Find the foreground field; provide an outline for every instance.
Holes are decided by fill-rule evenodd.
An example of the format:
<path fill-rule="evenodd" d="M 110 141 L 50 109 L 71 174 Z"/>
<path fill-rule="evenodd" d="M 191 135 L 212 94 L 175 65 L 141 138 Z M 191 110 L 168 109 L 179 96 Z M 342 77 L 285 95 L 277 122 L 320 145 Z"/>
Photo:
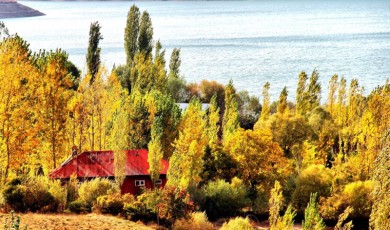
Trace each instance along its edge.
<path fill-rule="evenodd" d="M 30 213 L 26 214 L 16 214 L 21 217 L 21 223 L 22 229 L 27 225 L 29 230 L 35 229 L 44 230 L 44 229 L 51 230 L 84 230 L 88 229 L 111 230 L 135 229 L 140 230 L 149 230 L 154 228 L 146 226 L 141 223 L 137 223 L 122 219 L 121 218 L 107 215 L 95 214 L 82 214 L 78 215 L 72 214 L 33 214 Z M 4 224 L 5 220 L 10 215 L 1 213 L 0 218 L 1 224 Z"/>

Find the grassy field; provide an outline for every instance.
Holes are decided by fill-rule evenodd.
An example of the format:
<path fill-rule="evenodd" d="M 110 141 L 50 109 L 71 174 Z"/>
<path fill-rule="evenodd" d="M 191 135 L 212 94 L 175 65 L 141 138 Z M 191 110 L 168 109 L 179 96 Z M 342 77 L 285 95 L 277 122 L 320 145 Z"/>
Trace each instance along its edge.
<path fill-rule="evenodd" d="M 30 213 L 26 214 L 15 214 L 21 217 L 21 229 L 23 229 L 26 224 L 29 230 L 34 229 L 45 230 L 43 229 L 52 230 L 84 230 L 88 229 L 111 230 L 136 229 L 139 230 L 149 230 L 154 228 L 146 226 L 140 222 L 135 223 L 121 218 L 108 215 L 94 214 L 78 214 L 80 215 L 72 214 L 35 214 Z M 0 225 L 4 224 L 6 218 L 10 217 L 10 215 L 1 213 L 0 216 Z"/>

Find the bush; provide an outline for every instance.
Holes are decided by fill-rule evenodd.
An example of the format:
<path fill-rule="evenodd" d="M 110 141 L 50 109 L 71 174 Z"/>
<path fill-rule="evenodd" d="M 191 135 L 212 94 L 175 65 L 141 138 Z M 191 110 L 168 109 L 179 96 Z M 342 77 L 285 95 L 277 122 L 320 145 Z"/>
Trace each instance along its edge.
<path fill-rule="evenodd" d="M 241 180 L 236 178 L 232 178 L 232 183 L 228 183 L 222 180 L 218 180 L 214 182 L 209 182 L 204 188 L 204 200 L 201 208 L 206 211 L 207 216 L 212 220 L 222 217 L 227 217 L 238 214 L 242 209 L 249 204 L 249 200 L 246 195 L 246 189 Z"/>
<path fill-rule="evenodd" d="M 185 230 L 189 229 L 196 230 L 213 230 L 214 228 L 213 224 L 209 222 L 205 213 L 206 212 L 193 212 L 188 219 L 184 219 L 184 218 L 177 220 L 173 226 L 173 230 Z"/>
<path fill-rule="evenodd" d="M 3 195 L 6 203 L 13 209 L 18 212 L 24 212 L 28 210 L 32 212 L 41 211 L 57 211 L 57 208 L 63 203 L 65 195 L 64 190 L 60 187 L 59 182 L 50 182 L 48 178 L 44 177 L 32 177 L 24 179 L 17 178 L 9 182 L 3 192 Z"/>
<path fill-rule="evenodd" d="M 146 204 L 138 200 L 134 200 L 133 202 L 129 203 L 125 203 L 123 209 L 126 216 L 130 219 L 134 221 L 143 220 L 141 221 L 146 221 L 155 220 L 157 216 L 157 215 L 154 210 L 148 209 Z"/>
<path fill-rule="evenodd" d="M 253 230 L 253 228 L 248 218 L 237 217 L 233 219 L 231 219 L 228 223 L 224 223 L 220 230 L 238 230 L 236 229 L 245 230 Z"/>
<path fill-rule="evenodd" d="M 373 189 L 373 185 L 372 181 L 359 181 L 350 183 L 345 186 L 343 193 L 343 197 L 342 199 L 345 206 L 349 206 L 353 208 L 353 212 L 349 215 L 353 218 L 369 218 L 371 212 L 372 204 L 373 203 L 371 193 Z"/>
<path fill-rule="evenodd" d="M 40 177 L 35 177 L 33 178 L 29 178 L 26 182 L 25 184 L 26 188 L 26 192 L 24 198 L 24 202 L 27 209 L 32 212 L 40 211 L 47 206 L 52 206 L 46 209 L 52 211 L 57 209 L 58 203 L 56 203 L 54 197 L 49 191 L 49 186 L 48 181 L 46 178 Z"/>
<path fill-rule="evenodd" d="M 97 198 L 104 195 L 111 194 L 119 192 L 119 189 L 117 185 L 109 180 L 104 178 L 103 179 L 97 178 L 90 181 L 86 181 L 82 183 L 78 190 L 79 200 L 83 202 L 87 208 L 91 209 L 96 202 Z"/>
<path fill-rule="evenodd" d="M 73 201 L 68 204 L 68 208 L 71 212 L 79 214 L 80 213 L 88 212 L 91 210 L 85 206 L 85 203 L 79 200 L 75 200 L 77 201 Z"/>
<path fill-rule="evenodd" d="M 330 190 L 332 182 L 332 175 L 331 170 L 322 165 L 310 165 L 309 167 L 302 171 L 300 175 L 296 178 L 296 188 L 293 194 L 293 202 L 294 206 L 299 210 L 297 211 L 302 213 L 306 206 L 309 201 L 311 193 L 317 193 L 319 197 L 326 197 L 330 196 Z"/>
<path fill-rule="evenodd" d="M 124 203 L 123 198 L 122 200 L 121 194 L 117 193 L 116 194 L 108 195 L 104 195 L 97 198 L 97 202 L 94 208 L 104 214 L 110 214 L 117 215 L 123 211 Z"/>
<path fill-rule="evenodd" d="M 159 217 L 166 221 L 168 225 L 173 224 L 177 219 L 184 218 L 188 218 L 190 213 L 194 210 L 194 206 L 191 200 L 189 195 L 186 190 L 180 189 L 173 187 L 166 186 L 161 193 L 161 198 L 160 202 L 158 206 L 159 210 Z"/>
<path fill-rule="evenodd" d="M 10 206 L 11 208 L 17 212 L 22 212 L 26 211 L 26 208 L 24 204 L 24 199 L 26 187 L 22 185 L 22 181 L 20 178 L 16 178 L 8 182 L 8 183 L 3 191 L 3 196 L 6 204 Z"/>

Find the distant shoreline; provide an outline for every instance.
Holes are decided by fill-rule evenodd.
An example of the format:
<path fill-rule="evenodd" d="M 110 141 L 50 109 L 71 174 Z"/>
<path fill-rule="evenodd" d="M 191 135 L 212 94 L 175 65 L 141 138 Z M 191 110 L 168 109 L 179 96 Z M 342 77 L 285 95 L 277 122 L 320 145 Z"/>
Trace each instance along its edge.
<path fill-rule="evenodd" d="M 13 0 L 0 0 L 0 19 L 12 18 L 31 17 L 37 16 L 41 16 L 45 15 L 45 14 L 39 11 L 26 6 L 17 2 Z"/>

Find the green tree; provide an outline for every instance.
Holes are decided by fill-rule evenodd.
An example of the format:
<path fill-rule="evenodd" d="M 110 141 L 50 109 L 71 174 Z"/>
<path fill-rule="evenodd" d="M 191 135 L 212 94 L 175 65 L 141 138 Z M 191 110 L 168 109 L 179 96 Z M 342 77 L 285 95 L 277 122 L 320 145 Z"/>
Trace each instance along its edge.
<path fill-rule="evenodd" d="M 134 59 L 135 54 L 138 50 L 138 41 L 140 22 L 140 13 L 139 9 L 136 5 L 132 5 L 128 13 L 124 36 L 124 40 L 125 40 L 124 44 L 126 55 L 126 62 L 128 67 L 130 67 L 132 62 Z"/>
<path fill-rule="evenodd" d="M 152 22 L 149 14 L 147 11 L 143 11 L 139 27 L 138 46 L 139 51 L 145 55 L 145 57 L 149 57 L 151 54 L 153 47 L 152 38 L 153 40 L 153 31 Z"/>
<path fill-rule="evenodd" d="M 325 225 L 318 211 L 316 199 L 317 198 L 317 194 L 315 193 L 310 195 L 310 200 L 305 211 L 305 218 L 302 222 L 302 226 L 303 230 L 321 230 L 325 229 Z"/>
<path fill-rule="evenodd" d="M 180 67 L 181 63 L 180 54 L 180 49 L 176 48 L 174 48 L 171 54 L 169 66 L 169 78 L 179 78 L 180 76 Z"/>
<path fill-rule="evenodd" d="M 92 23 L 91 23 L 90 27 L 89 38 L 89 43 L 87 55 L 86 57 L 87 63 L 88 74 L 92 75 L 91 76 L 90 83 L 91 85 L 94 81 L 95 77 L 100 67 L 101 62 L 100 57 L 101 48 L 99 47 L 99 43 L 103 38 L 100 31 L 101 27 L 97 21 Z"/>

